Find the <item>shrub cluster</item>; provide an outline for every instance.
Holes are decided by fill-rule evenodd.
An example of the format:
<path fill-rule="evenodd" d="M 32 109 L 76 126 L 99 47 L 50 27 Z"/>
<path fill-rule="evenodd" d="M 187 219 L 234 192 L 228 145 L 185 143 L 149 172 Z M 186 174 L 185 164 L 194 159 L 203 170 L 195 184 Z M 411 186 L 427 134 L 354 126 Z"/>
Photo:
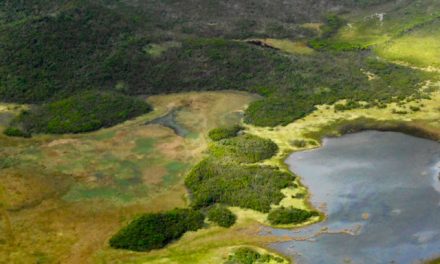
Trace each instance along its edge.
<path fill-rule="evenodd" d="M 316 212 L 312 211 L 312 212 L 300 209 L 294 208 L 288 208 L 280 207 L 282 208 L 275 209 L 270 212 L 268 216 L 268 219 L 272 225 L 289 224 L 296 224 L 301 223 L 307 220 L 312 217 L 320 215 Z"/>
<path fill-rule="evenodd" d="M 213 145 L 210 150 L 213 155 L 220 158 L 227 157 L 231 157 L 238 162 L 253 163 L 264 160 L 270 158 L 276 154 L 278 150 L 278 146 L 271 140 L 262 138 L 257 136 L 247 134 L 236 137 L 225 139 L 217 142 L 217 144 Z"/>
<path fill-rule="evenodd" d="M 145 102 L 135 98 L 110 92 L 86 91 L 74 96 L 61 100 L 45 104 L 29 111 L 22 112 L 15 122 L 24 128 L 25 133 L 49 133 L 54 134 L 87 132 L 114 125 L 118 123 L 142 114 L 149 112 L 152 108 Z"/>
<path fill-rule="evenodd" d="M 328 15 L 325 20 L 325 25 L 321 29 L 322 32 L 320 37 L 313 39 L 309 41 L 309 45 L 313 48 L 317 50 L 324 50 L 347 51 L 351 51 L 362 50 L 367 49 L 367 47 L 356 44 L 344 42 L 335 41 L 330 38 L 335 35 L 341 27 L 345 25 L 346 21 L 340 17 L 336 15 Z"/>
<path fill-rule="evenodd" d="M 293 184 L 295 177 L 289 173 L 281 171 L 277 168 L 265 166 L 242 165 L 234 163 L 225 163 L 220 160 L 216 160 L 211 157 L 202 161 L 194 167 L 187 177 L 185 183 L 189 190 L 191 195 L 191 205 L 196 208 L 207 207 L 216 203 L 252 209 L 263 212 L 269 212 L 272 204 L 278 204 L 284 197 L 281 190 Z"/>
<path fill-rule="evenodd" d="M 236 223 L 236 217 L 230 210 L 223 206 L 217 205 L 209 209 L 207 216 L 209 220 L 218 224 L 219 226 L 228 228 L 229 227 Z"/>
<path fill-rule="evenodd" d="M 15 127 L 8 127 L 2 132 L 6 135 L 12 137 L 22 137 L 27 138 L 31 137 L 31 134 L 20 129 Z"/>
<path fill-rule="evenodd" d="M 119 249 L 127 249 L 137 251 L 145 251 L 162 248 L 172 241 L 181 237 L 186 231 L 195 231 L 203 227 L 204 223 L 204 215 L 200 212 L 187 209 L 176 209 L 164 213 L 146 214 L 133 221 L 128 225 L 122 229 L 110 239 L 110 246 Z"/>
<path fill-rule="evenodd" d="M 320 53 L 306 60 L 302 57 L 298 63 L 301 69 L 291 68 L 290 72 L 294 87 L 280 93 L 285 88 L 272 89 L 272 93 L 261 100 L 251 103 L 245 113 L 244 122 L 260 126 L 269 126 L 286 125 L 310 113 L 315 110 L 315 105 L 335 103 L 341 99 L 350 99 L 348 109 L 359 107 L 382 107 L 387 103 L 400 101 L 406 98 L 415 99 L 424 97 L 415 87 L 418 87 L 423 80 L 436 77 L 431 74 L 392 64 L 373 58 L 364 58 L 358 53 L 340 53 L 329 56 L 324 53 Z M 370 81 L 359 69 L 362 68 L 378 77 Z M 359 104 L 358 101 L 365 101 L 367 104 Z M 312 86 L 321 88 L 312 90 Z M 320 57 L 320 62 L 314 61 Z M 352 68 L 346 63 L 352 63 Z M 332 66 L 328 63 L 333 60 Z M 290 66 L 285 65 L 288 69 Z"/>
<path fill-rule="evenodd" d="M 0 24 L 2 28 L 0 54 L 0 96 L 4 101 L 39 103 L 66 97 L 91 87 L 116 91 L 126 94 L 156 94 L 194 90 L 216 90 L 225 88 L 259 92 L 267 97 L 261 101 L 252 103 L 246 113 L 245 122 L 261 126 L 285 125 L 311 112 L 317 104 L 330 104 L 344 98 L 372 103 L 398 100 L 418 93 L 418 84 L 434 75 L 407 68 L 381 62 L 362 52 L 317 52 L 311 55 L 293 54 L 286 56 L 277 51 L 223 38 L 227 32 L 212 30 L 213 25 L 203 29 L 212 16 L 204 16 L 212 5 L 226 12 L 231 11 L 213 1 L 190 1 L 184 7 L 172 0 L 160 5 L 146 2 L 135 8 L 122 1 L 114 2 L 109 6 L 102 1 L 77 1 L 66 5 L 64 0 L 46 0 L 27 3 L 8 0 L 0 3 Z M 285 21 L 261 21 L 273 16 L 263 16 L 254 19 L 240 18 L 224 21 L 235 35 L 253 35 L 262 30 L 283 34 L 296 31 L 294 23 L 287 26 Z M 321 39 L 315 39 L 316 45 L 328 45 L 330 49 L 343 50 L 363 49 L 352 44 L 339 43 L 331 38 L 345 22 L 339 16 L 327 16 Z M 241 8 L 239 13 L 257 9 L 269 13 L 275 10 L 248 0 L 242 2 L 251 9 Z M 346 0 L 342 5 L 352 7 L 380 2 L 375 0 Z M 160 55 L 153 56 L 144 50 L 153 44 L 163 49 Z M 298 9 L 278 1 L 272 1 L 268 6 L 285 7 L 292 12 Z M 358 69 L 364 69 L 379 76 L 371 81 Z M 168 46 L 164 44 L 170 37 L 180 45 Z M 160 16 L 164 8 L 176 15 Z M 193 38 L 181 38 L 180 29 Z M 188 13 L 197 12 L 197 16 L 186 17 Z M 21 22 L 4 23 L 16 19 Z M 194 24 L 193 17 L 201 24 Z M 307 1 L 302 1 L 301 5 L 308 5 Z M 225 23 L 213 23 L 223 27 Z M 150 32 L 147 36 L 138 32 Z"/>
<path fill-rule="evenodd" d="M 218 128 L 213 129 L 210 131 L 209 132 L 208 136 L 209 136 L 211 140 L 216 141 L 237 136 L 238 133 L 244 128 L 238 125 L 234 125 L 234 126 Z"/>
<path fill-rule="evenodd" d="M 347 100 L 349 101 L 344 104 L 339 103 L 334 106 L 335 111 L 343 111 L 350 110 L 363 107 L 363 105 L 358 102 L 355 102 L 351 100 Z"/>
<path fill-rule="evenodd" d="M 282 258 L 268 254 L 261 254 L 250 248 L 247 248 L 243 247 L 245 248 L 240 248 L 233 253 L 235 254 L 230 255 L 228 259 L 224 264 L 254 264 L 261 263 L 259 264 L 270 263 L 283 263 L 284 261 Z"/>

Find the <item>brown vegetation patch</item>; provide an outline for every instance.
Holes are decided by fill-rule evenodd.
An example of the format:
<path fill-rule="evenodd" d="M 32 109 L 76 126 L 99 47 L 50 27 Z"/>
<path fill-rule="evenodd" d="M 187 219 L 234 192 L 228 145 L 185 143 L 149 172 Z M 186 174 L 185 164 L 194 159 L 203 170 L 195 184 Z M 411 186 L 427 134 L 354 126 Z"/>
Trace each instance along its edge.
<path fill-rule="evenodd" d="M 165 167 L 161 166 L 156 166 L 148 168 L 142 172 L 143 176 L 142 177 L 144 184 L 149 185 L 154 184 L 152 185 L 157 185 L 162 183 L 162 179 L 167 173 L 167 171 Z"/>

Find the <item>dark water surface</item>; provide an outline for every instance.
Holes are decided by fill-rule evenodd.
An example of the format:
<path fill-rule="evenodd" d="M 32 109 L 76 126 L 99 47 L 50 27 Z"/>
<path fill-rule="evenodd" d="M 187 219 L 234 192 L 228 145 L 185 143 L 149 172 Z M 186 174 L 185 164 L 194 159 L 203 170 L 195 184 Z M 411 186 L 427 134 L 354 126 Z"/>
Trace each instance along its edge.
<path fill-rule="evenodd" d="M 156 124 L 161 125 L 167 127 L 171 129 L 178 135 L 184 137 L 188 136 L 191 132 L 177 121 L 177 115 L 180 110 L 181 112 L 181 109 L 177 108 L 179 109 L 174 109 L 165 115 L 157 118 L 153 120 L 146 123 L 147 125 L 150 124 Z"/>
<path fill-rule="evenodd" d="M 293 154 L 286 160 L 292 171 L 301 176 L 303 182 L 312 194 L 311 201 L 317 208 L 322 207 L 328 216 L 326 221 L 298 230 L 272 230 L 272 233 L 291 236 L 292 238 L 313 237 L 304 241 L 293 241 L 272 245 L 278 250 L 292 257 L 299 263 L 360 263 L 364 264 L 381 263 L 415 263 L 440 255 L 440 183 L 438 177 L 440 168 L 440 144 L 436 142 L 409 136 L 400 133 L 368 131 L 332 139 L 326 139 L 322 148 Z"/>

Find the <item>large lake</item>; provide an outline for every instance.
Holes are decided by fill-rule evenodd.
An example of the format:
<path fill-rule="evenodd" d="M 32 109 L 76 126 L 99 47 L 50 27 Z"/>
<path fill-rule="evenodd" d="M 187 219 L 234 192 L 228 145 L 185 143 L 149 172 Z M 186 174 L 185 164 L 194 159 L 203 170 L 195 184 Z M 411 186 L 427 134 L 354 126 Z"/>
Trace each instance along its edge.
<path fill-rule="evenodd" d="M 274 234 L 291 236 L 294 240 L 273 245 L 274 248 L 295 259 L 297 263 L 327 264 L 338 263 L 359 263 L 363 264 L 382 263 L 415 263 L 440 255 L 440 183 L 438 178 L 440 163 L 440 144 L 436 142 L 409 136 L 400 133 L 368 131 L 325 140 L 322 148 L 293 154 L 286 160 L 292 171 L 301 177 L 303 184 L 309 188 L 313 205 L 323 210 L 328 217 L 325 221 L 299 230 L 271 230 Z"/>

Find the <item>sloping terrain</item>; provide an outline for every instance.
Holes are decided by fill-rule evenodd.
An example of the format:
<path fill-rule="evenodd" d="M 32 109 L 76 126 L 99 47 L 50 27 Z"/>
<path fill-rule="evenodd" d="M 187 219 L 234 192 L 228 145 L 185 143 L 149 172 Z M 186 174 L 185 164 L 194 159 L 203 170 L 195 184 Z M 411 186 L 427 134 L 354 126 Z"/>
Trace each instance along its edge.
<path fill-rule="evenodd" d="M 259 237 L 261 225 L 271 225 L 266 213 L 277 212 L 292 214 L 296 211 L 312 215 L 294 227 L 309 224 L 322 218 L 308 204 L 307 189 L 301 185 L 298 178 L 286 172 L 283 158 L 290 152 L 318 146 L 321 136 L 341 133 L 352 127 L 398 130 L 402 127 L 439 135 L 439 78 L 440 4 L 435 0 L 414 1 L 410 0 L 288 0 L 185 0 L 5 0 L 0 2 L 0 129 L 12 137 L 0 134 L 0 232 L 0 263 L 221 263 L 234 258 L 238 246 L 264 247 L 268 243 L 285 239 L 271 236 Z M 163 249 L 148 253 L 139 253 L 112 249 L 107 245 L 110 237 L 141 214 L 192 206 L 204 212 L 218 201 L 227 205 L 238 222 L 229 229 L 220 228 L 209 222 L 204 229 L 186 234 Z M 286 182 L 265 191 L 273 198 L 260 205 L 254 191 L 268 185 L 263 177 L 276 173 Z M 213 142 L 207 136 L 210 129 L 239 125 L 233 136 Z M 271 256 L 265 250 L 258 249 L 250 255 Z M 189 172 L 198 163 L 203 165 L 202 173 Z M 184 184 L 188 173 L 200 181 Z M 237 184 L 230 186 L 221 173 L 226 173 Z M 215 184 L 208 184 L 203 177 L 208 175 Z M 244 92 L 217 92 L 230 89 Z"/>
<path fill-rule="evenodd" d="M 348 3 L 292 1 L 287 4 L 281 1 L 244 1 L 240 2 L 218 1 L 190 1 L 184 5 L 177 1 L 161 1 L 103 2 L 75 1 L 67 3 L 58 0 L 51 8 L 47 8 L 46 2 L 35 1 L 33 5 L 23 2 L 4 2 L 2 10 L 13 10 L 12 15 L 5 15 L 0 37 L 0 94 L 5 102 L 39 103 L 57 100 L 73 95 L 81 90 L 109 90 L 130 95 L 147 95 L 194 90 L 213 90 L 236 89 L 259 93 L 269 98 L 251 106 L 247 114 L 246 122 L 263 126 L 285 125 L 311 112 L 315 104 L 332 103 L 340 99 L 349 98 L 355 101 L 367 101 L 369 105 L 376 105 L 403 98 L 418 97 L 418 85 L 431 76 L 411 69 L 390 64 L 379 60 L 370 52 L 343 52 L 323 51 L 309 54 L 295 53 L 286 54 L 275 48 L 260 47 L 240 40 L 245 37 L 281 37 L 306 42 L 321 35 L 328 36 L 330 41 L 338 37 L 337 30 L 328 17 L 329 12 L 344 14 L 349 11 L 359 12 L 369 6 L 370 2 Z M 216 25 L 234 29 L 235 19 L 252 18 L 255 28 L 240 29 L 245 35 L 231 37 L 229 33 L 222 32 L 213 36 L 205 33 L 181 30 L 181 26 L 187 23 L 196 29 L 201 29 L 203 25 Z M 276 21 L 284 26 L 285 35 L 273 35 L 270 21 Z M 297 34 L 295 27 L 309 32 L 310 34 Z M 372 12 L 382 7 L 373 5 L 369 8 Z M 336 19 L 338 27 L 343 25 L 342 19 Z M 367 73 L 373 73 L 378 78 L 370 78 Z M 326 22 L 327 26 L 310 26 Z M 282 10 L 280 14 L 275 14 L 276 10 Z M 391 70 L 394 77 L 388 76 Z"/>

